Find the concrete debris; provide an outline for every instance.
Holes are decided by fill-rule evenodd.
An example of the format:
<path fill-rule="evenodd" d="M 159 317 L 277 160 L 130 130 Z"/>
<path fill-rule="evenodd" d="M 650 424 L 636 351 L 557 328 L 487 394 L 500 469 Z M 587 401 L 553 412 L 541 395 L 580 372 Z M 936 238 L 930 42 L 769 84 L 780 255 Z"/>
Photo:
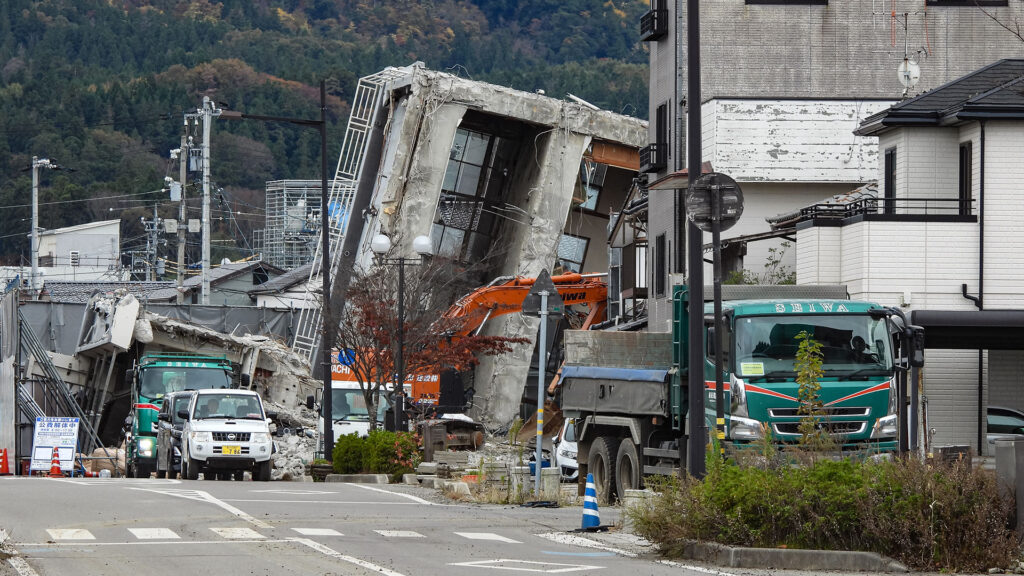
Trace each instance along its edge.
<path fill-rule="evenodd" d="M 252 375 L 251 388 L 259 392 L 265 401 L 287 406 L 299 406 L 323 384 L 311 377 L 308 363 L 285 344 L 266 336 L 247 334 L 241 336 L 219 332 L 145 311 L 141 317 L 152 325 L 155 343 L 169 349 L 180 347 L 182 351 L 227 354 L 232 361 L 241 364 L 244 372 Z"/>

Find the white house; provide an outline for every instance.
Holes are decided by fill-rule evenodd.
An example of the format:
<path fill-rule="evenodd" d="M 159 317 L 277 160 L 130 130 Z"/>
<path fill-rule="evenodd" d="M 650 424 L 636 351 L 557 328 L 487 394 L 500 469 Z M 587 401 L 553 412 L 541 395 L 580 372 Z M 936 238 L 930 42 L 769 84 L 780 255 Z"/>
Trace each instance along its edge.
<path fill-rule="evenodd" d="M 37 284 L 42 286 L 46 280 L 63 281 L 118 281 L 127 279 L 127 274 L 121 270 L 119 259 L 120 249 L 120 219 L 114 219 L 43 231 L 39 232 L 39 272 L 43 279 Z M 0 282 L 6 285 L 16 278 L 20 280 L 22 286 L 27 286 L 32 267 L 27 265 L 0 267 Z"/>
<path fill-rule="evenodd" d="M 1024 395 L 1020 388 L 1024 366 L 1024 201 L 1020 198 L 1024 172 L 1024 59 L 1004 59 L 867 118 L 856 134 L 878 138 L 878 199 L 855 196 L 845 210 L 808 210 L 796 225 L 797 283 L 846 283 L 852 296 L 903 308 L 910 320 L 926 329 L 926 365 L 920 375 L 920 408 L 917 426 L 926 445 L 969 445 L 990 456 L 995 450 L 985 440 L 985 411 L 989 404 L 1024 409 Z"/>

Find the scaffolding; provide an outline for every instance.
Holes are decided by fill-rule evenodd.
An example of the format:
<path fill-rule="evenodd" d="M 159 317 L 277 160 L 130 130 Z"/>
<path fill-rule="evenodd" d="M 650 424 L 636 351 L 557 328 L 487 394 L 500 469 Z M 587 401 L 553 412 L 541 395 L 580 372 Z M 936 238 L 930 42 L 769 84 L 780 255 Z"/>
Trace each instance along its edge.
<path fill-rule="evenodd" d="M 313 260 L 320 228 L 321 184 L 320 180 L 278 180 L 266 182 L 266 224 L 262 234 L 258 236 L 259 246 L 256 248 L 262 252 L 264 261 L 283 269 L 293 269 L 306 264 Z"/>

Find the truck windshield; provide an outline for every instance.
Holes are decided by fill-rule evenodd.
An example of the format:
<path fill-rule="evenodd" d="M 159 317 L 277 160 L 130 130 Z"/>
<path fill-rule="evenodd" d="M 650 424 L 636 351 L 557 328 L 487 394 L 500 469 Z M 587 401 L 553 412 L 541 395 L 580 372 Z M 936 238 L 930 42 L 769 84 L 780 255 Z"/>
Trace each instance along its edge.
<path fill-rule="evenodd" d="M 352 421 L 369 421 L 369 416 L 367 406 L 361 390 L 347 390 L 333 389 L 332 394 L 332 414 L 335 421 L 347 420 Z M 378 403 L 376 421 L 383 422 L 387 402 L 382 394 Z"/>
<path fill-rule="evenodd" d="M 163 398 L 167 393 L 189 389 L 197 390 L 215 388 L 231 388 L 230 374 L 221 368 L 177 367 L 148 367 L 141 371 L 139 396 L 152 400 Z"/>
<path fill-rule="evenodd" d="M 825 377 L 848 378 L 888 375 L 893 369 L 891 342 L 885 319 L 874 319 L 867 315 L 846 314 L 837 315 L 767 316 L 739 317 L 736 321 L 736 349 L 735 360 L 736 374 L 741 377 L 785 377 L 789 379 L 795 378 L 795 361 L 800 342 L 795 337 L 802 332 L 808 332 L 821 346 Z"/>

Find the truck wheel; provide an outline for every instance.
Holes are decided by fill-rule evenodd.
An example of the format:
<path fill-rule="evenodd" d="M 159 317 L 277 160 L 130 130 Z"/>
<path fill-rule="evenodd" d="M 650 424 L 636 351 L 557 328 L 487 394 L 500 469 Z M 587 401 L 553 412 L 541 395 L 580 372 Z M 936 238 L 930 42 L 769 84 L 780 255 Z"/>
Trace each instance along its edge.
<path fill-rule="evenodd" d="M 242 470 L 238 470 L 233 473 L 233 479 L 236 481 L 242 481 L 244 478 L 244 471 Z"/>
<path fill-rule="evenodd" d="M 138 465 L 133 466 L 133 478 L 150 478 L 150 471 L 148 467 L 144 465 L 140 465 L 136 464 Z"/>
<path fill-rule="evenodd" d="M 269 481 L 271 477 L 271 470 L 272 464 L 271 459 L 257 464 L 253 478 L 255 480 L 263 482 Z"/>
<path fill-rule="evenodd" d="M 588 472 L 593 474 L 598 500 L 609 504 L 614 502 L 616 482 L 615 477 L 615 464 L 614 457 L 615 451 L 614 438 L 606 437 L 599 437 L 592 443 L 588 461 Z"/>
<path fill-rule="evenodd" d="M 167 472 L 168 471 L 164 470 L 157 469 L 155 473 L 156 478 L 158 479 L 162 479 L 166 477 L 167 476 Z"/>
<path fill-rule="evenodd" d="M 618 448 L 616 460 L 616 493 L 621 497 L 624 495 L 626 490 L 642 489 L 642 471 L 636 447 L 631 438 L 627 437 L 622 440 Z"/>

